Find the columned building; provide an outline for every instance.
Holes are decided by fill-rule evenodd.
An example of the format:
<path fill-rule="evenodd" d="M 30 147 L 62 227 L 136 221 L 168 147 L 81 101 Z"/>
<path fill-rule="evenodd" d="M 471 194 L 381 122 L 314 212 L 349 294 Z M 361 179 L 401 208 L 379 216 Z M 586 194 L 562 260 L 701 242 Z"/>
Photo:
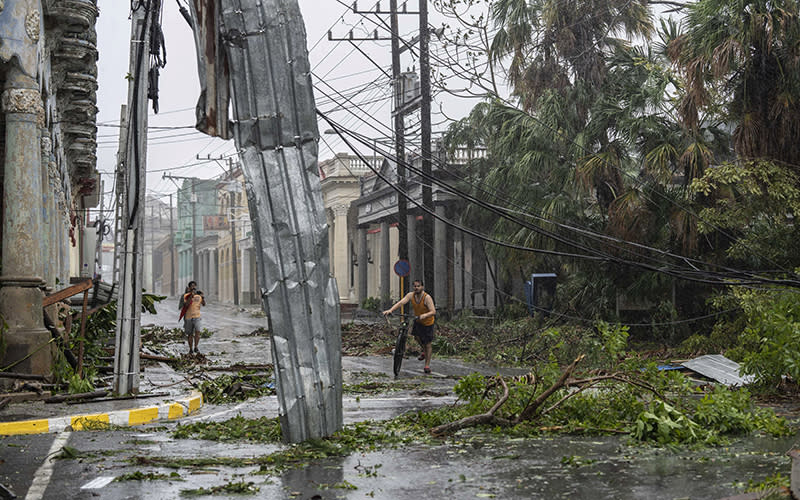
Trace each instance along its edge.
<path fill-rule="evenodd" d="M 49 374 L 52 364 L 51 334 L 43 325 L 43 296 L 68 285 L 71 277 L 79 277 L 81 266 L 78 254 L 84 227 L 88 225 L 87 209 L 97 207 L 101 188 L 96 167 L 96 101 L 98 53 L 95 28 L 98 11 L 94 0 L 73 1 L 63 0 L 6 0 L 0 3 L 0 84 L 2 88 L 0 127 L 0 188 L 3 192 L 3 202 L 0 206 L 0 320 L 5 327 L 2 337 L 5 348 L 0 351 L 0 366 L 13 366 L 16 373 Z"/>
<path fill-rule="evenodd" d="M 434 283 L 426 283 L 426 289 L 431 291 L 441 315 L 449 315 L 462 310 L 493 311 L 496 304 L 496 264 L 486 256 L 483 241 L 459 229 L 464 204 L 454 195 L 433 184 L 433 215 L 422 209 L 422 184 L 420 176 L 413 172 L 421 170 L 421 158 L 411 156 L 410 161 L 414 168 L 407 171 L 407 211 L 405 224 L 408 229 L 408 249 L 410 273 L 406 280 L 422 279 L 424 266 L 431 265 L 434 270 Z M 394 162 L 386 160 L 381 165 L 380 174 L 365 177 L 361 185 L 361 195 L 354 203 L 357 214 L 357 261 L 368 263 L 357 267 L 359 303 L 369 296 L 379 299 L 384 303 L 398 300 L 401 294 L 400 279 L 393 270 L 398 258 L 399 224 L 397 178 L 397 168 Z M 439 160 L 434 162 L 433 176 L 445 182 L 452 182 L 449 172 L 458 171 L 477 151 L 456 150 L 456 154 L 445 158 L 444 151 L 434 149 L 434 154 Z M 421 235 L 424 218 L 433 218 L 434 226 L 433 241 L 424 241 Z M 432 247 L 433 262 L 424 263 L 425 247 Z M 437 168 L 446 161 L 447 168 Z"/>
<path fill-rule="evenodd" d="M 367 164 L 354 155 L 338 152 L 334 158 L 322 161 L 319 164 L 323 202 L 326 209 L 327 221 L 329 229 L 329 255 L 330 271 L 337 281 L 341 304 L 360 304 L 356 269 L 360 266 L 369 265 L 358 261 L 357 218 L 356 207 L 352 204 L 359 198 L 361 181 L 364 175 L 373 172 Z M 378 158 L 372 158 L 374 168 L 378 168 Z"/>
<path fill-rule="evenodd" d="M 217 251 L 218 273 L 216 277 L 220 303 L 247 305 L 261 305 L 261 294 L 257 277 L 256 254 L 252 238 L 252 229 L 245 187 L 245 179 L 241 166 L 237 164 L 219 179 L 217 185 L 217 203 L 219 207 L 218 215 L 223 221 L 223 225 L 217 228 L 218 241 L 216 245 Z"/>
<path fill-rule="evenodd" d="M 210 244 L 206 237 L 211 233 L 206 229 L 208 220 L 207 216 L 216 216 L 218 212 L 216 180 L 205 180 L 197 178 L 186 178 L 177 193 L 177 218 L 175 236 L 175 242 L 177 258 L 177 267 L 178 293 L 182 293 L 189 281 L 197 281 L 199 288 L 205 292 L 208 277 L 202 272 L 203 257 L 199 251 L 207 249 Z M 201 276 L 207 281 L 197 279 Z"/>

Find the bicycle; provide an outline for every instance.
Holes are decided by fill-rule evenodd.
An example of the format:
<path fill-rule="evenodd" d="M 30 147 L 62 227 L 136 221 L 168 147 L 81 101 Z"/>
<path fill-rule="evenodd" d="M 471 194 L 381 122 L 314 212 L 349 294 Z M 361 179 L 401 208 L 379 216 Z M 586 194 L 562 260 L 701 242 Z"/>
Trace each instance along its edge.
<path fill-rule="evenodd" d="M 395 347 L 393 351 L 393 370 L 395 378 L 397 378 L 399 374 L 403 359 L 405 355 L 407 339 L 409 334 L 410 329 L 413 324 L 414 315 L 405 314 L 401 314 L 402 321 L 401 325 L 397 328 L 397 337 L 395 343 Z M 390 327 L 392 326 L 387 314 L 386 318 L 387 323 Z M 412 322 L 408 322 L 408 318 L 412 318 Z"/>

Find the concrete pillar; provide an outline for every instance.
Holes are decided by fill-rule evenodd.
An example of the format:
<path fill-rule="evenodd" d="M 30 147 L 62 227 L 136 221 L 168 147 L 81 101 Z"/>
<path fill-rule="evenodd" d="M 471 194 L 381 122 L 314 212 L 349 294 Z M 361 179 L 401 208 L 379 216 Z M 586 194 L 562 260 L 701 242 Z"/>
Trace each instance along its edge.
<path fill-rule="evenodd" d="M 209 257 L 209 252 L 207 249 L 202 251 L 201 256 L 202 254 L 201 276 L 199 281 L 198 279 L 198 286 L 203 287 L 199 289 L 206 294 L 207 292 L 210 260 Z"/>
<path fill-rule="evenodd" d="M 473 237 L 468 234 L 463 234 L 463 266 L 464 274 L 463 291 L 465 304 L 464 305 L 465 309 L 473 310 L 475 306 L 473 299 L 473 261 Z"/>
<path fill-rule="evenodd" d="M 496 309 L 496 300 L 495 279 L 497 275 L 496 273 L 497 267 L 493 259 L 487 257 L 486 262 L 486 295 L 485 299 L 486 307 L 490 313 Z"/>
<path fill-rule="evenodd" d="M 51 290 L 54 285 L 54 267 L 55 261 L 51 259 L 51 249 L 56 240 L 51 240 L 53 223 L 53 211 L 51 208 L 55 192 L 50 187 L 49 171 L 48 166 L 50 155 L 52 148 L 52 143 L 46 128 L 40 129 L 41 161 L 40 168 L 42 192 L 42 233 L 43 237 L 38 248 L 41 253 L 40 257 L 43 265 L 42 277 L 47 288 Z"/>
<path fill-rule="evenodd" d="M 358 227 L 358 266 L 357 270 L 358 274 L 358 291 L 357 293 L 359 308 L 367 297 L 368 285 L 368 272 L 367 243 L 367 227 Z"/>
<path fill-rule="evenodd" d="M 390 275 L 391 271 L 389 237 L 389 224 L 384 220 L 380 225 L 380 258 L 378 264 L 380 271 L 380 300 L 384 303 L 390 301 Z M 383 305 L 388 308 L 391 304 Z"/>
<path fill-rule="evenodd" d="M 242 268 L 242 276 L 240 288 L 241 290 L 241 303 L 246 304 L 250 303 L 251 291 L 252 291 L 251 266 L 251 261 L 250 256 L 252 249 L 240 247 L 242 252 L 242 260 L 241 264 Z"/>
<path fill-rule="evenodd" d="M 453 244 L 454 248 L 453 254 L 454 280 L 454 306 L 456 313 L 465 307 L 465 299 L 469 304 L 469 298 L 466 294 L 464 285 L 468 275 L 465 271 L 464 262 L 464 239 L 466 236 L 462 231 L 454 232 Z"/>
<path fill-rule="evenodd" d="M 417 222 L 416 215 L 406 215 L 408 236 L 407 240 L 408 250 L 408 256 L 410 267 L 410 280 L 423 279 L 422 267 L 418 252 L 418 243 L 416 231 L 416 224 Z"/>
<path fill-rule="evenodd" d="M 344 204 L 340 204 L 332 207 L 333 217 L 333 237 L 331 241 L 332 251 L 332 256 L 331 260 L 332 268 L 331 272 L 337 282 L 340 297 L 340 301 L 346 301 L 348 297 L 348 282 L 350 254 L 349 244 L 347 236 L 347 221 L 348 205 Z"/>
<path fill-rule="evenodd" d="M 434 222 L 434 237 L 433 246 L 434 270 L 433 297 L 437 306 L 445 307 L 449 302 L 447 294 L 447 227 L 445 223 L 438 218 L 445 218 L 445 206 L 436 206 L 435 210 L 437 217 Z"/>
<path fill-rule="evenodd" d="M 4 202 L 2 246 L 3 250 L 2 274 L 0 278 L 0 313 L 9 327 L 4 336 L 7 348 L 0 365 L 11 371 L 34 374 L 50 374 L 52 365 L 52 356 L 49 332 L 44 328 L 42 310 L 43 259 L 40 249 L 45 236 L 42 232 L 42 188 L 40 131 L 44 116 L 42 101 L 36 80 L 25 74 L 12 63 L 9 67 L 5 88 L 2 97 L 2 107 L 6 122 L 4 170 Z"/>
<path fill-rule="evenodd" d="M 334 249 L 336 244 L 335 231 L 335 219 L 332 208 L 328 208 L 325 212 L 326 218 L 326 222 L 328 229 L 328 249 L 329 271 L 334 274 L 335 268 Z"/>
<path fill-rule="evenodd" d="M 208 297 L 214 301 L 218 301 L 219 297 L 218 290 L 218 275 L 219 271 L 218 262 L 218 250 L 213 248 L 210 252 L 210 265 L 208 293 Z"/>

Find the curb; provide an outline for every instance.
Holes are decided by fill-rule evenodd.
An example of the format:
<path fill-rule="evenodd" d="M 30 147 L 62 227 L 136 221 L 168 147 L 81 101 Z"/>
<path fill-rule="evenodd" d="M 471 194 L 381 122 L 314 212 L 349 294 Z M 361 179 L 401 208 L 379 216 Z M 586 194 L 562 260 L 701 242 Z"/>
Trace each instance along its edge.
<path fill-rule="evenodd" d="M 91 414 L 14 422 L 0 422 L 0 435 L 16 435 L 54 433 L 69 429 L 73 431 L 90 430 L 103 430 L 110 426 L 129 427 L 164 420 L 172 420 L 187 416 L 199 409 L 203 403 L 202 393 L 193 390 L 189 397 L 155 406 Z"/>

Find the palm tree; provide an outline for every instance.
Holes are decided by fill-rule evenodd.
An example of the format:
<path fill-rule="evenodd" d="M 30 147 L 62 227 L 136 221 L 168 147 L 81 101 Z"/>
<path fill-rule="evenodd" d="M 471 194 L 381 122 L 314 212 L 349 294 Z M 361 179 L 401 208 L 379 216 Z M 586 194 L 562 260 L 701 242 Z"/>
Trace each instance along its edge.
<path fill-rule="evenodd" d="M 684 33 L 673 41 L 670 47 L 670 56 L 687 77 L 687 91 L 681 106 L 683 122 L 691 129 L 697 128 L 699 112 L 721 101 L 726 103 L 723 110 L 727 119 L 735 128 L 733 135 L 735 152 L 742 157 L 777 160 L 796 167 L 800 162 L 800 90 L 800 23 L 797 0 L 701 0 L 691 5 L 684 23 Z"/>

